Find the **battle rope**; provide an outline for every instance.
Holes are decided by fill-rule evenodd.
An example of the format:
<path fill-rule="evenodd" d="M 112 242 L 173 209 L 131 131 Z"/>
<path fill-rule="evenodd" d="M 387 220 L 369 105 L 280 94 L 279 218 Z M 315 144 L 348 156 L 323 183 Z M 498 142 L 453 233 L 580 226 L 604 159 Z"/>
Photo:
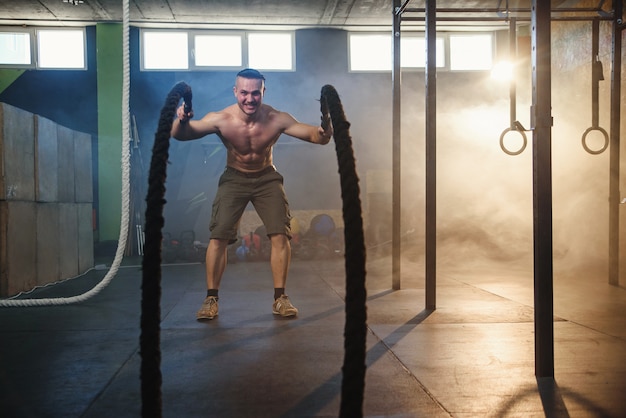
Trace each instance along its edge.
<path fill-rule="evenodd" d="M 350 124 L 346 119 L 342 105 L 336 89 L 330 85 L 324 85 L 321 91 L 322 126 L 326 125 L 329 113 L 333 124 L 335 144 L 338 162 L 343 206 L 342 210 L 344 223 L 345 255 L 346 285 L 346 321 L 344 331 L 344 356 L 342 390 L 340 417 L 362 417 L 363 394 L 365 384 L 367 327 L 366 323 L 365 248 L 361 204 L 359 193 L 359 187 L 351 138 L 349 130 Z"/>
<path fill-rule="evenodd" d="M 365 248 L 358 180 L 349 130 L 350 124 L 346 119 L 339 97 L 333 86 L 326 85 L 322 88 L 321 97 L 322 125 L 328 124 L 329 116 L 333 124 L 343 203 L 346 279 L 346 315 L 342 393 L 340 417 L 361 417 L 365 379 L 366 309 L 365 268 Z M 140 339 L 142 396 L 142 417 L 161 417 L 162 409 L 160 361 L 161 357 L 159 336 L 160 330 L 161 266 L 161 251 L 165 186 L 171 127 L 179 101 L 183 97 L 187 108 L 191 108 L 192 91 L 186 83 L 180 81 L 170 92 L 162 109 L 154 144 L 149 176 L 146 216 L 144 257 L 143 261 L 141 335 Z"/>
<path fill-rule="evenodd" d="M 145 236 L 144 255 L 142 263 L 142 289 L 140 350 L 142 359 L 141 370 L 142 416 L 153 418 L 161 417 L 162 409 L 161 387 L 162 379 L 160 365 L 161 360 L 160 345 L 160 335 L 161 263 L 162 229 L 164 225 L 163 209 L 165 202 L 165 183 L 167 175 L 167 167 L 169 155 L 170 135 L 173 121 L 179 101 L 183 97 L 186 103 L 190 108 L 192 94 L 191 89 L 186 83 L 180 82 L 172 88 L 161 111 L 158 128 L 154 142 L 148 180 L 147 205 L 145 216 Z"/>
<path fill-rule="evenodd" d="M 123 78 L 122 111 L 122 148 L 121 152 L 122 184 L 121 195 L 122 203 L 121 212 L 120 231 L 117 250 L 110 269 L 105 276 L 94 288 L 83 294 L 70 297 L 58 298 L 20 299 L 0 300 L 0 307 L 20 307 L 64 305 L 85 301 L 96 295 L 108 285 L 118 272 L 125 251 L 129 225 L 130 189 L 130 132 L 129 99 L 130 70 L 129 59 L 129 0 L 123 0 Z"/>

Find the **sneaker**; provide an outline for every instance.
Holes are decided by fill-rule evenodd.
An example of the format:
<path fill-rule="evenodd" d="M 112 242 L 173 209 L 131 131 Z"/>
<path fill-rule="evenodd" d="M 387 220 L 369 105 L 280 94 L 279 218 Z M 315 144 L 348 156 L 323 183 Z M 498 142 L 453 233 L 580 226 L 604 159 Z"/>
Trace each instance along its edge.
<path fill-rule="evenodd" d="M 218 315 L 218 299 L 213 296 L 207 296 L 204 301 L 202 306 L 197 313 L 197 320 L 208 319 L 212 319 Z"/>
<path fill-rule="evenodd" d="M 289 317 L 297 315 L 298 311 L 292 304 L 289 299 L 288 295 L 283 295 L 274 301 L 273 306 L 273 314 L 278 315 L 285 317 Z"/>

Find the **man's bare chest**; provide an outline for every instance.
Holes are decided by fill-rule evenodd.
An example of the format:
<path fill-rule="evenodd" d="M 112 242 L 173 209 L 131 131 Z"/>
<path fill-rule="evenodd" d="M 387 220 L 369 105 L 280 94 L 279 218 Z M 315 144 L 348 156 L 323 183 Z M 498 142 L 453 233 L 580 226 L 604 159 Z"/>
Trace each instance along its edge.
<path fill-rule="evenodd" d="M 277 130 L 267 126 L 259 126 L 259 123 L 252 126 L 244 125 L 230 127 L 221 131 L 221 137 L 227 146 L 230 146 L 239 152 L 257 152 L 262 151 L 272 146 L 276 141 L 280 134 Z"/>

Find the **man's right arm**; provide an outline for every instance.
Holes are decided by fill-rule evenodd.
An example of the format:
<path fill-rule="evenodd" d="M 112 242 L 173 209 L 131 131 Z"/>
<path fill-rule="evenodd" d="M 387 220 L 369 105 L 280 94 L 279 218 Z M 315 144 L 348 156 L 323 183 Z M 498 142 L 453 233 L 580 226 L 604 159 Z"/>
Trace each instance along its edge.
<path fill-rule="evenodd" d="M 217 114 L 213 113 L 209 113 L 201 119 L 197 120 L 188 119 L 193 115 L 184 115 L 184 105 L 177 110 L 177 117 L 173 122 L 170 136 L 178 140 L 183 141 L 198 139 L 212 133 L 217 133 L 219 130 L 216 125 Z"/>

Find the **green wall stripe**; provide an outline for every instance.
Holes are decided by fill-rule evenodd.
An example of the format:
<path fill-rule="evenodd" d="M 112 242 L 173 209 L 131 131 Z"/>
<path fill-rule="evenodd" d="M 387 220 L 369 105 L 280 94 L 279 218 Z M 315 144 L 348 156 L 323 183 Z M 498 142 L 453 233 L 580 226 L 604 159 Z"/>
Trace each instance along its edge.
<path fill-rule="evenodd" d="M 99 23 L 96 27 L 97 67 L 98 115 L 98 215 L 99 241 L 115 240 L 119 238 L 121 214 L 121 190 L 122 184 L 121 164 L 122 118 L 121 111 L 122 105 L 123 71 L 123 47 L 122 43 L 123 25 L 116 23 Z"/>
<path fill-rule="evenodd" d="M 0 69 L 0 94 L 8 87 L 18 78 L 26 71 L 22 69 Z"/>

